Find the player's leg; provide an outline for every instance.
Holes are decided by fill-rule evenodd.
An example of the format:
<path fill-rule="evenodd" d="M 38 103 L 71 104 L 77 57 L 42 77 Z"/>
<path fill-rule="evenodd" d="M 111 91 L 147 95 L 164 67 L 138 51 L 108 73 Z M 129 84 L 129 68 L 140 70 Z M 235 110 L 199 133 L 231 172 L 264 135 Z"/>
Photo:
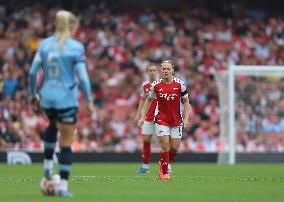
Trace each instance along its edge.
<path fill-rule="evenodd" d="M 142 150 L 142 160 L 143 164 L 142 167 L 140 167 L 137 171 L 137 173 L 148 173 L 150 169 L 149 162 L 150 162 L 151 154 L 151 143 L 152 135 L 144 135 L 143 133 L 142 139 L 143 143 Z"/>
<path fill-rule="evenodd" d="M 142 159 L 143 165 L 137 171 L 137 173 L 148 173 L 149 171 L 149 164 L 151 156 L 151 146 L 152 134 L 154 134 L 154 125 L 152 122 L 148 122 L 146 121 L 143 126 L 142 129 L 142 139 L 143 143 L 142 150 Z"/>
<path fill-rule="evenodd" d="M 58 191 L 57 190 L 57 195 L 65 197 L 73 196 L 72 195 L 68 190 L 68 182 L 71 170 L 73 159 L 73 153 L 71 149 L 71 146 L 73 141 L 75 128 L 76 128 L 76 124 L 75 126 L 76 120 L 77 108 L 71 108 L 73 109 L 65 110 L 60 113 L 57 125 L 60 132 L 60 138 L 59 143 L 60 147 L 59 166 L 61 181 L 60 187 Z"/>
<path fill-rule="evenodd" d="M 181 140 L 180 138 L 171 138 L 170 141 L 170 145 L 169 160 L 170 164 L 171 164 L 177 155 L 179 148 Z"/>
<path fill-rule="evenodd" d="M 171 128 L 170 146 L 169 155 L 169 160 L 170 166 L 177 155 L 179 149 L 182 136 L 182 126 L 177 126 L 179 127 L 175 127 Z M 170 168 L 171 170 L 171 167 Z"/>
<path fill-rule="evenodd" d="M 155 129 L 157 137 L 160 147 L 160 158 L 159 162 L 160 166 L 160 171 L 159 175 L 161 179 L 169 179 L 168 169 L 169 159 L 170 141 L 170 128 L 166 126 L 155 124 Z"/>
<path fill-rule="evenodd" d="M 58 129 L 57 130 L 56 121 L 56 117 L 53 110 L 45 110 L 47 117 L 48 115 L 49 120 L 49 124 L 45 131 L 43 136 L 44 144 L 44 175 L 47 179 L 48 178 L 52 177 L 53 171 L 53 164 L 54 166 L 53 157 L 54 151 L 56 146 Z"/>
<path fill-rule="evenodd" d="M 75 124 L 71 124 L 57 123 L 60 133 L 60 144 L 59 142 L 60 147 L 59 166 L 61 181 L 60 188 L 58 191 L 57 195 L 69 195 L 68 190 L 68 183 L 69 177 L 71 170 L 73 154 L 71 149 L 71 145 L 73 141 L 73 136 L 75 129 Z"/>

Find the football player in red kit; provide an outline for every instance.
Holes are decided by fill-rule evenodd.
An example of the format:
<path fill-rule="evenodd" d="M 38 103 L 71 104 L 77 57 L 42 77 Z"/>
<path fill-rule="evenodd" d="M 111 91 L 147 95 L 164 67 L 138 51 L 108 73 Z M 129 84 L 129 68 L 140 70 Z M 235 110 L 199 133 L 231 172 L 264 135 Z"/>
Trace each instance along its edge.
<path fill-rule="evenodd" d="M 187 89 L 183 81 L 173 76 L 174 70 L 174 65 L 170 60 L 166 60 L 161 63 L 161 78 L 153 82 L 150 89 L 149 95 L 146 100 L 144 104 L 141 117 L 137 125 L 141 128 L 143 126 L 146 116 L 146 114 L 153 100 L 156 98 L 158 103 L 158 112 L 155 118 L 155 133 L 157 136 L 160 146 L 160 161 L 159 159 L 160 170 L 159 175 L 161 180 L 167 179 L 171 179 L 168 170 L 168 164 L 172 163 L 173 159 L 176 157 L 180 144 L 182 136 L 182 130 L 188 128 L 189 124 L 189 119 L 190 107 Z M 181 106 L 181 100 L 184 105 L 184 110 L 183 117 L 182 119 Z"/>
<path fill-rule="evenodd" d="M 146 114 L 145 121 L 142 127 L 142 138 L 143 142 L 142 153 L 142 157 L 143 165 L 137 171 L 137 173 L 148 173 L 149 171 L 149 163 L 151 155 L 151 141 L 152 137 L 155 133 L 154 125 L 154 121 L 155 113 L 157 105 L 157 101 L 158 100 L 154 99 L 151 104 L 147 113 Z M 135 121 L 137 124 L 141 116 L 142 109 L 146 99 L 148 97 L 151 85 L 157 78 L 157 69 L 156 65 L 152 64 L 150 64 L 147 68 L 148 80 L 147 80 L 143 82 L 141 91 L 139 104 L 137 112 L 135 119 Z"/>

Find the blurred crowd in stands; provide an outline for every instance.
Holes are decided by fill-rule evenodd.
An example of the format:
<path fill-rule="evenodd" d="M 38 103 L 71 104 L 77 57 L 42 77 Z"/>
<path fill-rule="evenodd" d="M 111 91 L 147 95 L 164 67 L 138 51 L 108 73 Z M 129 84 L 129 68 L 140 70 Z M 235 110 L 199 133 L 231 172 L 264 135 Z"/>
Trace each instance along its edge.
<path fill-rule="evenodd" d="M 238 76 L 236 80 L 236 114 L 238 122 L 237 127 L 237 147 L 239 151 L 256 151 L 263 152 L 267 151 L 276 152 L 284 152 L 284 134 L 283 136 L 284 128 L 284 81 L 283 76 L 273 75 L 275 76 L 259 77 Z"/>
<path fill-rule="evenodd" d="M 176 69 L 175 74 L 188 84 L 190 102 L 192 106 L 191 125 L 190 130 L 184 132 L 181 151 L 194 152 L 216 152 L 222 149 L 223 145 L 219 142 L 219 119 L 218 92 L 214 76 L 217 71 L 225 71 L 230 64 L 253 65 L 284 65 L 284 21 L 283 15 L 273 15 L 261 10 L 250 10 L 236 4 L 227 5 L 217 11 L 213 11 L 203 6 L 197 6 L 179 10 L 163 9 L 155 10 L 151 8 L 139 9 L 113 9 L 103 4 L 90 4 L 88 7 L 73 11 L 80 17 L 80 28 L 75 38 L 85 44 L 88 71 L 92 86 L 96 111 L 90 120 L 86 115 L 83 100 L 78 117 L 78 127 L 73 147 L 74 152 L 105 152 L 109 151 L 122 152 L 134 152 L 142 149 L 139 141 L 140 133 L 133 121 L 138 104 L 141 84 L 147 78 L 145 72 L 147 65 L 151 63 L 159 64 L 165 58 L 170 58 L 174 61 Z M 33 6 L 14 8 L 2 5 L 0 10 L 0 150 L 11 149 L 17 149 L 31 151 L 42 151 L 43 145 L 41 138 L 44 130 L 48 123 L 43 113 L 35 113 L 30 110 L 28 103 L 28 73 L 32 59 L 41 39 L 52 34 L 54 27 L 54 17 L 58 7 Z M 259 116 L 245 117 L 251 112 L 241 113 L 240 126 L 248 135 L 251 130 L 258 130 L 256 122 L 263 125 L 272 120 L 259 120 Z M 248 146 L 254 140 L 247 135 L 247 139 L 243 138 L 240 151 L 261 151 L 261 149 L 252 149 Z M 257 91 L 253 94 L 246 95 L 251 102 L 256 102 L 263 104 L 261 92 Z M 283 92 L 280 103 L 273 105 L 274 112 L 284 108 Z M 282 149 L 264 147 L 264 151 L 283 151 L 284 139 L 282 139 Z M 261 110 L 261 106 L 252 104 L 253 108 L 243 109 L 247 111 Z M 158 151 L 159 147 L 154 139 L 153 151 Z M 255 89 L 262 83 L 251 82 Z M 266 125 L 263 130 L 275 130 Z M 238 110 L 242 110 L 242 103 L 240 100 Z M 278 83 L 271 89 L 280 88 Z"/>

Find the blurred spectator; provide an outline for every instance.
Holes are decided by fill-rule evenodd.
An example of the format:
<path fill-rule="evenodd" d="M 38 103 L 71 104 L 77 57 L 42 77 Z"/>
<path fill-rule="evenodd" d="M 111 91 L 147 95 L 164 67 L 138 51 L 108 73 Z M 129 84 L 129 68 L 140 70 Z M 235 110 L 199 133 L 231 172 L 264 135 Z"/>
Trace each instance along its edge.
<path fill-rule="evenodd" d="M 6 71 L 5 73 L 4 71 L 3 86 L 3 91 L 8 97 L 9 95 L 9 98 L 13 99 L 15 95 L 18 83 L 17 77 L 12 74 L 11 71 Z"/>
<path fill-rule="evenodd" d="M 283 103 L 284 92 L 280 89 L 284 88 L 283 80 L 276 77 L 251 77 L 241 76 L 237 78 L 236 87 L 236 91 L 238 95 L 236 100 L 237 102 L 237 109 L 236 113 L 237 119 L 237 136 L 238 134 L 237 143 L 237 150 L 243 152 L 265 152 L 269 151 L 278 152 L 282 151 L 282 143 L 284 128 L 284 115 L 281 108 L 279 108 Z M 243 82 L 244 79 L 247 82 Z"/>

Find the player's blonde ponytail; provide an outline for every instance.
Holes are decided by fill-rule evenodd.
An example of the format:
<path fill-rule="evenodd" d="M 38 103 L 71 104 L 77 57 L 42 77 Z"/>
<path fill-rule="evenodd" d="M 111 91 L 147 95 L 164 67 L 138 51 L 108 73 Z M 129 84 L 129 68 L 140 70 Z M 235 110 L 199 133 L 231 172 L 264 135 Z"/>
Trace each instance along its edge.
<path fill-rule="evenodd" d="M 62 48 L 65 40 L 70 37 L 71 37 L 71 29 L 74 24 L 77 23 L 77 19 L 75 15 L 72 13 L 68 11 L 64 10 L 61 10 L 56 13 L 56 20 L 55 25 L 56 23 L 56 28 L 55 33 L 58 40 L 58 44 L 60 48 Z"/>

